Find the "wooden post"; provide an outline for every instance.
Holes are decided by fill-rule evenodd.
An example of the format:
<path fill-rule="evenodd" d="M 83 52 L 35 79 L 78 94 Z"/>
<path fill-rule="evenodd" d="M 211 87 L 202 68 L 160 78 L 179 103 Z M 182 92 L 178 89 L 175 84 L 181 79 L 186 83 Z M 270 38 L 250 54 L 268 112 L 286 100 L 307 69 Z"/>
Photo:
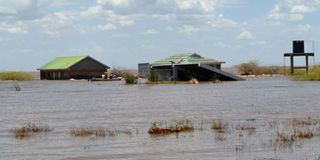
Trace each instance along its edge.
<path fill-rule="evenodd" d="M 307 74 L 309 70 L 309 59 L 307 54 L 306 56 L 306 70 Z"/>
<path fill-rule="evenodd" d="M 290 66 L 291 71 L 291 75 L 295 74 L 294 73 L 294 57 L 292 54 L 290 57 L 290 62 L 291 68 Z"/>

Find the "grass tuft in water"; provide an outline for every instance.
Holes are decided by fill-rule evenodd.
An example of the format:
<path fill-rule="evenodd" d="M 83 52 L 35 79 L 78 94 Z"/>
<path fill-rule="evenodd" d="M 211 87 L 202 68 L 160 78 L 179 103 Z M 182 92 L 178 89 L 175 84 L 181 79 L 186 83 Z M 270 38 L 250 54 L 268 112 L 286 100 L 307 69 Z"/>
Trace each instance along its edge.
<path fill-rule="evenodd" d="M 240 125 L 235 129 L 243 131 L 247 131 L 249 135 L 251 135 L 255 133 L 256 131 L 256 127 L 255 126 L 247 125 Z"/>
<path fill-rule="evenodd" d="M 17 139 L 22 139 L 30 137 L 35 133 L 48 132 L 52 131 L 52 129 L 46 125 L 39 125 L 31 123 L 27 123 L 26 125 L 20 128 L 15 128 L 8 131 L 13 134 Z"/>
<path fill-rule="evenodd" d="M 296 136 L 292 135 L 294 134 L 282 133 L 278 132 L 277 135 L 276 141 L 279 143 L 286 144 L 290 144 L 297 140 Z"/>
<path fill-rule="evenodd" d="M 221 119 L 217 119 L 213 120 L 213 122 L 211 128 L 212 129 L 217 132 L 220 133 L 225 133 L 228 127 L 228 122 Z"/>
<path fill-rule="evenodd" d="M 111 130 L 102 128 L 95 128 L 97 129 L 89 128 L 73 128 L 75 129 L 70 129 L 69 134 L 76 137 L 82 137 L 93 136 L 93 135 L 97 137 L 115 136 L 119 135 L 120 134 L 130 135 L 133 133 L 129 130 L 121 130 L 115 129 Z"/>
<path fill-rule="evenodd" d="M 166 135 L 174 133 L 187 132 L 194 131 L 194 127 L 191 121 L 187 120 L 183 120 L 181 121 L 177 121 L 173 126 L 172 124 L 168 127 L 162 127 L 158 124 L 160 123 L 154 122 L 152 123 L 150 128 L 148 132 L 149 134 L 154 135 Z"/>

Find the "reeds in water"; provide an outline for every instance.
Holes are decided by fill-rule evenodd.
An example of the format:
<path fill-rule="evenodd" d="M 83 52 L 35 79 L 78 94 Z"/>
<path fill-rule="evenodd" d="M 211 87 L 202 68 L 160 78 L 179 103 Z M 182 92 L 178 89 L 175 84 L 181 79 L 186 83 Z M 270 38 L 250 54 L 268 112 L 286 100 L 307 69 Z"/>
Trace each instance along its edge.
<path fill-rule="evenodd" d="M 75 129 L 70 129 L 69 134 L 76 137 L 84 137 L 91 136 L 102 137 L 111 136 L 115 136 L 121 134 L 130 135 L 133 133 L 129 130 L 121 130 L 115 129 L 111 130 L 102 128 L 73 128 Z"/>
<path fill-rule="evenodd" d="M 228 127 L 228 122 L 221 119 L 217 119 L 213 120 L 211 128 L 212 129 L 217 132 L 220 133 L 225 133 Z"/>
<path fill-rule="evenodd" d="M 148 132 L 149 134 L 154 135 L 166 135 L 174 133 L 187 132 L 193 131 L 194 129 L 194 127 L 191 121 L 187 120 L 181 120 L 183 121 L 178 121 L 174 123 L 176 124 L 172 124 L 168 127 L 169 126 L 162 127 L 156 122 L 152 123 L 152 124 Z"/>
<path fill-rule="evenodd" d="M 45 132 L 49 132 L 53 130 L 48 126 L 46 125 L 39 125 L 31 123 L 27 123 L 25 126 L 18 128 L 11 129 L 9 132 L 13 134 L 17 139 L 22 139 L 30 137 L 34 134 L 37 133 Z"/>

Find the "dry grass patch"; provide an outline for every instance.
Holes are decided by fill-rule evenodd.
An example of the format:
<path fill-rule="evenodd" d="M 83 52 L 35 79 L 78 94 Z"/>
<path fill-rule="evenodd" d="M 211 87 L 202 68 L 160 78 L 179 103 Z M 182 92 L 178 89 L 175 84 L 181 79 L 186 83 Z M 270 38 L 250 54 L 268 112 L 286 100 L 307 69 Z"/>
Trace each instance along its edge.
<path fill-rule="evenodd" d="M 163 127 L 162 127 L 156 122 L 152 123 L 152 124 L 148 132 L 149 134 L 154 135 L 165 135 L 174 133 L 187 132 L 194 131 L 194 128 L 192 122 L 188 120 L 183 120 L 181 121 L 177 121 L 173 126 L 172 124 L 168 127 L 169 126 Z"/>
<path fill-rule="evenodd" d="M 314 133 L 313 133 L 310 131 L 297 131 L 299 132 L 295 132 L 294 136 L 297 138 L 304 139 L 310 139 L 314 137 Z"/>
<path fill-rule="evenodd" d="M 97 129 L 89 128 L 73 128 L 75 129 L 71 129 L 69 133 L 73 136 L 78 137 L 82 137 L 93 136 L 93 135 L 97 137 L 114 136 L 121 134 L 131 135 L 133 133 L 129 130 L 121 130 L 115 129 L 111 130 L 102 128 L 95 128 Z"/>
<path fill-rule="evenodd" d="M 256 127 L 249 125 L 240 125 L 235 129 L 243 131 L 247 131 L 249 135 L 254 134 L 256 131 Z"/>
<path fill-rule="evenodd" d="M 71 128 L 70 133 L 72 136 L 81 137 L 90 136 L 94 134 L 95 132 L 95 130 L 87 128 L 79 128 L 77 129 L 72 129 Z"/>
<path fill-rule="evenodd" d="M 48 126 L 46 125 L 41 125 L 41 124 L 39 125 L 31 123 L 27 123 L 26 125 L 20 128 L 15 128 L 10 130 L 9 132 L 13 134 L 17 139 L 22 139 L 30 137 L 34 134 L 37 133 L 45 132 L 49 132 L 53 130 Z"/>
<path fill-rule="evenodd" d="M 220 119 L 217 119 L 213 120 L 213 122 L 211 128 L 212 129 L 216 132 L 221 133 L 225 133 L 228 127 L 228 122 Z"/>
<path fill-rule="evenodd" d="M 294 118 L 292 121 L 293 125 L 296 126 L 309 126 L 316 125 L 320 124 L 320 120 L 316 119 L 312 119 L 311 117 L 306 117 L 308 118 Z"/>
<path fill-rule="evenodd" d="M 277 136 L 276 141 L 282 143 L 294 143 L 292 142 L 296 141 L 296 137 L 294 135 L 290 134 L 281 133 L 277 133 Z"/>

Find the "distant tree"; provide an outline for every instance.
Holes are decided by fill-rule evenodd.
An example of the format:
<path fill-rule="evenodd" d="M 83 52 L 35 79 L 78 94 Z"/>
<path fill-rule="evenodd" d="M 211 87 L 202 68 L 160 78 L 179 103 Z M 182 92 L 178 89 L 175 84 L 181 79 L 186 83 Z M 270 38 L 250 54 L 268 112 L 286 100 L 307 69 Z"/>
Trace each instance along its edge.
<path fill-rule="evenodd" d="M 237 66 L 238 70 L 240 71 L 242 75 L 251 75 L 256 74 L 256 70 L 259 65 L 257 61 L 256 60 L 252 60 L 246 63 L 242 63 L 238 65 Z"/>
<path fill-rule="evenodd" d="M 123 77 L 124 76 L 123 69 L 121 67 L 117 66 L 114 65 L 111 70 L 111 74 L 112 73 L 120 77 Z"/>

